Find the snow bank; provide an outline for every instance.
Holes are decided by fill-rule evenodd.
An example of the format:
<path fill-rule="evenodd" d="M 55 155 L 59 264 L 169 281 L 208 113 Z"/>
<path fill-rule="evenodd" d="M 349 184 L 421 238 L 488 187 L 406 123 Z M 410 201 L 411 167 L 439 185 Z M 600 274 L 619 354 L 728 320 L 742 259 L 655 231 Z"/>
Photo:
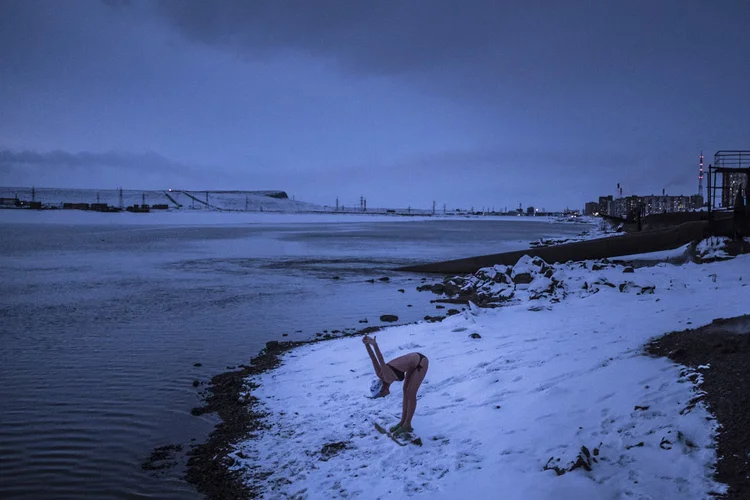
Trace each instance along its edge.
<path fill-rule="evenodd" d="M 372 422 L 395 423 L 401 414 L 400 386 L 394 385 L 391 396 L 377 401 L 366 398 L 373 371 L 359 337 L 307 345 L 287 353 L 278 369 L 246 381 L 268 414 L 267 428 L 235 447 L 233 467 L 269 498 L 400 498 L 405 497 L 542 499 L 551 498 L 701 498 L 726 489 L 713 480 L 715 423 L 702 404 L 690 405 L 699 377 L 666 359 L 642 356 L 642 347 L 649 339 L 667 332 L 708 323 L 716 317 L 747 313 L 746 286 L 750 277 L 750 255 L 728 261 L 678 266 L 662 264 L 625 273 L 622 266 L 598 264 L 543 266 L 529 258 L 522 262 L 532 279 L 504 308 L 469 310 L 438 323 L 424 323 L 391 328 L 376 335 L 387 360 L 414 350 L 429 356 L 430 367 L 420 391 L 414 426 L 425 445 L 400 447 L 374 430 Z M 483 269 L 487 277 L 509 276 L 508 269 Z M 555 280 L 560 294 L 546 293 L 530 298 Z M 642 286 L 620 289 L 623 282 L 654 285 L 646 294 Z"/>
<path fill-rule="evenodd" d="M 697 245 L 696 250 L 697 257 L 705 262 L 719 260 L 725 260 L 731 258 L 727 252 L 726 249 L 727 244 L 731 241 L 729 237 L 711 237 L 702 241 Z"/>
<path fill-rule="evenodd" d="M 530 247 L 536 247 L 553 246 L 563 244 L 623 235 L 627 233 L 618 231 L 618 229 L 613 228 L 611 224 L 599 218 L 586 216 L 575 219 L 569 219 L 578 223 L 582 223 L 589 227 L 576 236 L 565 238 L 541 238 L 530 243 Z M 560 223 L 566 220 L 559 220 Z"/>
<path fill-rule="evenodd" d="M 609 259 L 614 262 L 631 262 L 636 261 L 640 263 L 649 263 L 664 262 L 683 263 L 690 260 L 690 253 L 692 245 L 693 244 L 689 243 L 676 248 L 676 249 L 661 251 L 620 256 Z"/>
<path fill-rule="evenodd" d="M 482 268 L 472 275 L 449 278 L 436 289 L 434 284 L 425 286 L 434 290 L 445 290 L 449 295 L 472 299 L 482 305 L 497 303 L 514 303 L 547 299 L 552 303 L 556 303 L 571 295 L 580 297 L 597 293 L 603 289 L 615 289 L 621 292 L 643 294 L 654 292 L 655 284 L 644 278 L 642 274 L 636 275 L 632 267 L 615 264 L 605 260 L 593 262 L 573 262 L 551 266 L 538 257 L 523 256 L 515 266 L 496 265 L 489 268 Z"/>

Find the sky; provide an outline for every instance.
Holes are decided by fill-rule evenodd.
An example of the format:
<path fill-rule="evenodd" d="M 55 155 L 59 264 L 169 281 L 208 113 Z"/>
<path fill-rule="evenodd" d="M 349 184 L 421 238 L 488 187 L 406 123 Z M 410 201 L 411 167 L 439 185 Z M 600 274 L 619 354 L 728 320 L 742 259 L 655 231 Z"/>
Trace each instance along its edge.
<path fill-rule="evenodd" d="M 708 166 L 717 150 L 750 148 L 750 3 L 745 0 L 475 1 L 326 1 L 68 0 L 0 0 L 0 185 L 13 186 L 152 189 L 280 189 L 299 200 L 323 204 L 356 205 L 364 195 L 370 207 L 476 207 L 580 208 L 600 195 L 613 194 L 619 182 L 625 194 L 697 194 L 698 155 L 702 149 Z"/>

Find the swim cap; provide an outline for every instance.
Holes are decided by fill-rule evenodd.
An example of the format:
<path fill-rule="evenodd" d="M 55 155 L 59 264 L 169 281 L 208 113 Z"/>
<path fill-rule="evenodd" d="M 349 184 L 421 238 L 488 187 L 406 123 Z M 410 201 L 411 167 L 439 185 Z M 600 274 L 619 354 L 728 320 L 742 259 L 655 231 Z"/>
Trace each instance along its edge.
<path fill-rule="evenodd" d="M 383 386 L 383 382 L 378 378 L 377 378 L 372 381 L 370 388 L 371 395 L 373 398 L 378 396 L 377 395 L 381 392 Z"/>

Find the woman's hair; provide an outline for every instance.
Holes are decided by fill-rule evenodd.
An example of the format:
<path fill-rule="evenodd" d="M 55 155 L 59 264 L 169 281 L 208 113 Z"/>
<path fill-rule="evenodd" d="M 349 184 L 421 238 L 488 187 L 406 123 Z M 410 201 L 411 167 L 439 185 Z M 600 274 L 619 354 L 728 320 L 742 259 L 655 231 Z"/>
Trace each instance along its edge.
<path fill-rule="evenodd" d="M 370 388 L 370 392 L 372 397 L 374 398 L 378 396 L 382 390 L 383 386 L 383 381 L 378 378 L 377 378 L 372 381 Z"/>

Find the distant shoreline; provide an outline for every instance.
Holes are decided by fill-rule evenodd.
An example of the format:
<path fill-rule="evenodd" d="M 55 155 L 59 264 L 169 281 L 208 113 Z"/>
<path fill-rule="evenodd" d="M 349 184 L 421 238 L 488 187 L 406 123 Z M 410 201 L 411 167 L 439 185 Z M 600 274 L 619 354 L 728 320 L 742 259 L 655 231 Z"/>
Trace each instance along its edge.
<path fill-rule="evenodd" d="M 34 209 L 63 209 L 64 205 L 75 205 L 84 210 L 92 210 L 91 205 L 103 205 L 114 209 L 125 210 L 128 206 L 143 205 L 166 205 L 169 210 L 187 210 L 230 212 L 288 212 L 342 214 L 371 214 L 401 216 L 488 217 L 566 217 L 577 212 L 558 211 L 540 212 L 528 207 L 533 212 L 512 210 L 507 212 L 487 206 L 464 207 L 448 209 L 445 205 L 440 209 L 434 206 L 430 209 L 419 208 L 410 206 L 368 207 L 365 198 L 360 200 L 360 204 L 332 203 L 328 205 L 302 201 L 290 198 L 285 191 L 275 190 L 246 191 L 240 190 L 221 190 L 149 189 L 145 190 L 123 189 L 92 189 L 9 187 L 0 186 L 0 208 L 29 208 L 29 203 L 34 202 Z"/>

